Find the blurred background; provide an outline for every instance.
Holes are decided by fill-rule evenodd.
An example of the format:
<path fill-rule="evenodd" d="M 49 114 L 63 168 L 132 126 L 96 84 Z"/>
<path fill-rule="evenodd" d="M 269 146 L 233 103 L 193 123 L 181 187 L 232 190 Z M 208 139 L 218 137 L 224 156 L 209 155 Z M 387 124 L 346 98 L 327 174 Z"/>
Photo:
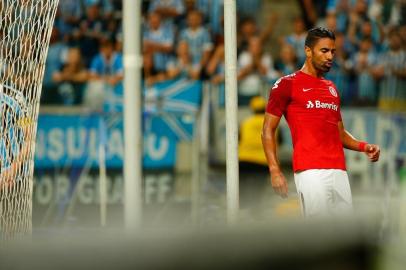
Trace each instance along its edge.
<path fill-rule="evenodd" d="M 326 77 L 335 83 L 340 92 L 343 118 L 347 129 L 356 137 L 382 146 L 381 159 L 377 164 L 370 164 L 363 155 L 355 152 L 346 152 L 347 166 L 354 196 L 354 206 L 357 213 L 372 216 L 381 240 L 404 235 L 406 218 L 404 201 L 406 174 L 406 0 L 237 0 L 238 104 L 240 159 L 240 220 L 244 223 L 264 223 L 279 219 L 300 217 L 300 210 L 297 202 L 291 166 L 291 139 L 287 124 L 282 121 L 278 136 L 280 159 L 289 182 L 289 199 L 278 198 L 267 183 L 269 177 L 260 140 L 264 107 L 272 84 L 280 77 L 292 73 L 303 65 L 306 30 L 316 26 L 323 26 L 335 31 L 337 52 L 334 65 Z M 151 0 L 142 2 L 142 47 L 143 57 L 142 82 L 143 112 L 144 224 L 149 227 L 213 226 L 226 223 L 225 117 L 223 0 Z M 107 195 L 108 201 L 106 227 L 120 229 L 123 225 L 123 67 L 122 0 L 60 0 L 49 48 L 42 93 L 36 146 L 33 221 L 34 230 L 47 231 L 58 228 L 100 228 L 100 204 L 99 179 L 101 162 L 107 167 Z M 100 146 L 106 150 L 105 159 L 99 159 Z"/>

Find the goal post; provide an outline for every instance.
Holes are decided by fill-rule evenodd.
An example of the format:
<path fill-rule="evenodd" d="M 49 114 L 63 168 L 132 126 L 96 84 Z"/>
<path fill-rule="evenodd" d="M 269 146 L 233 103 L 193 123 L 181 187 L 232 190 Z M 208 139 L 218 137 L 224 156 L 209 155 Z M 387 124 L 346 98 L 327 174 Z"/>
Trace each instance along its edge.
<path fill-rule="evenodd" d="M 235 223 L 238 219 L 239 205 L 239 198 L 238 145 L 238 121 L 237 116 L 238 106 L 237 83 L 237 67 L 236 30 L 236 0 L 224 0 L 224 17 L 225 51 L 225 80 L 226 102 L 226 158 L 227 206 L 227 221 L 231 224 Z"/>
<path fill-rule="evenodd" d="M 0 139 L 0 239 L 32 233 L 32 199 L 35 143 L 40 97 L 46 58 L 52 28 L 59 0 L 0 0 Z"/>

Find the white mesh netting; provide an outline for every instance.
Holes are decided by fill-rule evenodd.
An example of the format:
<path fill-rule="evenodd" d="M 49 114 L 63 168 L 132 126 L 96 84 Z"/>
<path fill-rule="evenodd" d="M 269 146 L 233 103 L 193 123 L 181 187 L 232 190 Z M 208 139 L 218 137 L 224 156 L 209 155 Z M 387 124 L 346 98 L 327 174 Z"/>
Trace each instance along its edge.
<path fill-rule="evenodd" d="M 1 125 L 0 130 L 0 239 L 31 232 L 32 212 L 33 161 L 40 95 L 46 57 L 51 32 L 59 0 L 0 0 L 0 120 Z"/>

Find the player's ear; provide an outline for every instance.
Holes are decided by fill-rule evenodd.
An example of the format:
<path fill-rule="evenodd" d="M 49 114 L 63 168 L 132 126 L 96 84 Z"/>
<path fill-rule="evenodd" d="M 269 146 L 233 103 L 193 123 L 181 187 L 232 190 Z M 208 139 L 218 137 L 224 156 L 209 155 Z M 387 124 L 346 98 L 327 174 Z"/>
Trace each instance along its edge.
<path fill-rule="evenodd" d="M 305 47 L 304 51 L 305 50 L 306 57 L 309 58 L 312 56 L 312 51 L 310 47 L 306 46 Z"/>

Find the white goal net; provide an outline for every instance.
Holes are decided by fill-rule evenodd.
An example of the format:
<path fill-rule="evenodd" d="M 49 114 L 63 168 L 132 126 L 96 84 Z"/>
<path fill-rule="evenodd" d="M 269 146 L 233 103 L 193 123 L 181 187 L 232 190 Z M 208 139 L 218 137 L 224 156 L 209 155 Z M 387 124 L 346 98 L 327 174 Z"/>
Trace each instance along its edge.
<path fill-rule="evenodd" d="M 0 120 L 1 125 L 0 130 L 0 239 L 31 232 L 32 211 L 33 161 L 40 95 L 47 51 L 51 32 L 59 0 L 0 0 Z"/>

